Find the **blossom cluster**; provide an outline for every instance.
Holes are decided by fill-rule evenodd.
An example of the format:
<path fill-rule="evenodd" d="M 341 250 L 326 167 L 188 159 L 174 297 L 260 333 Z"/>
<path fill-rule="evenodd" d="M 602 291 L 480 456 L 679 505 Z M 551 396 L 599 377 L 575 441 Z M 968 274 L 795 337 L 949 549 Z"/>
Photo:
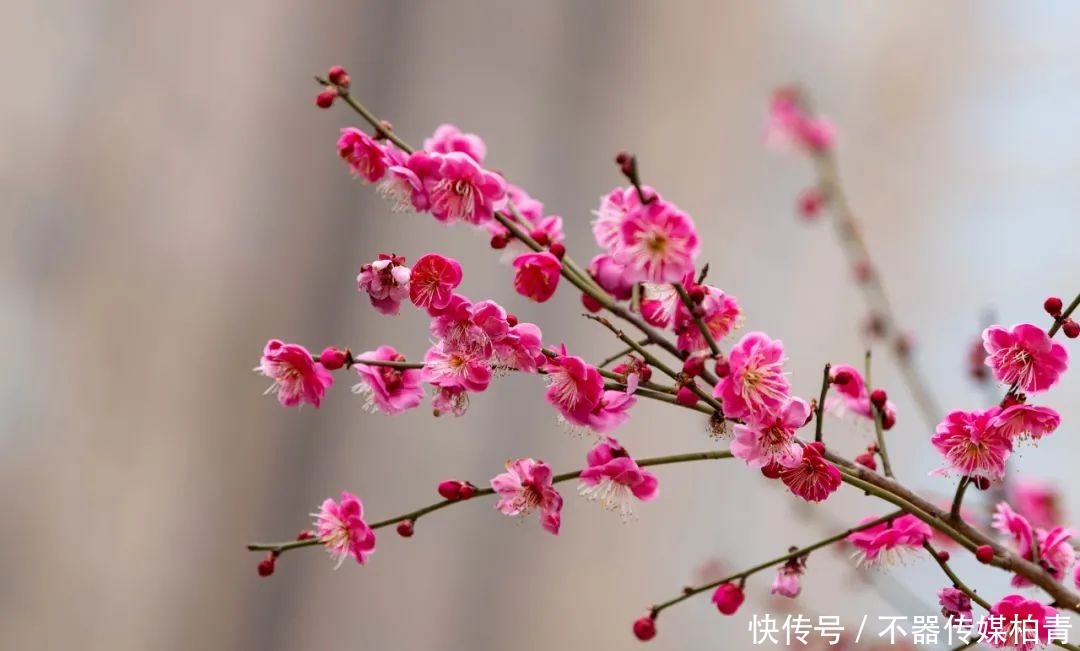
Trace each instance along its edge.
<path fill-rule="evenodd" d="M 1054 490 L 1034 481 L 1009 481 L 991 517 L 981 520 L 961 507 L 967 485 L 985 490 L 1006 477 L 1006 464 L 1019 444 L 1041 441 L 1058 430 L 1061 418 L 1055 410 L 1028 400 L 1054 387 L 1068 367 L 1068 350 L 1053 335 L 1080 336 L 1075 322 L 1057 298 L 1043 306 L 1056 321 L 1049 330 L 1030 323 L 988 327 L 968 359 L 1007 388 L 1004 400 L 990 408 L 948 412 L 928 441 L 945 462 L 934 474 L 961 477 L 951 513 L 915 505 L 895 488 L 884 441 L 900 420 L 896 404 L 860 370 L 847 362 L 826 365 L 819 396 L 809 400 L 794 393 L 783 342 L 757 329 L 738 334 L 746 317 L 736 297 L 707 281 L 707 265 L 701 265 L 702 240 L 691 216 L 640 179 L 635 158 L 622 152 L 615 159 L 626 181 L 601 196 L 590 227 L 598 253 L 582 268 L 568 256 L 563 218 L 486 166 L 488 148 L 481 137 L 443 124 L 414 151 L 387 124 L 369 119 L 375 134 L 350 126 L 339 133 L 337 154 L 356 178 L 376 186 L 394 210 L 429 214 L 440 224 L 466 224 L 481 232 L 509 265 L 508 279 L 519 297 L 542 304 L 571 284 L 590 313 L 609 312 L 647 335 L 639 344 L 604 318 L 593 316 L 630 348 L 597 365 L 544 337 L 539 325 L 522 321 L 496 300 L 472 300 L 461 292 L 466 273 L 458 259 L 431 250 L 416 257 L 384 252 L 359 268 L 357 290 L 379 315 L 393 317 L 412 309 L 427 321 L 428 348 L 416 362 L 386 343 L 356 355 L 349 348 L 327 347 L 315 356 L 300 344 L 270 339 L 255 370 L 270 379 L 282 407 L 321 406 L 337 372 L 355 372 L 364 409 L 394 416 L 421 406 L 429 394 L 433 415 L 464 416 L 474 395 L 487 391 L 498 375 L 521 373 L 543 377 L 543 396 L 563 426 L 592 438 L 583 468 L 559 475 L 539 457 L 518 457 L 481 485 L 446 478 L 435 488 L 442 501 L 389 520 L 369 524 L 360 498 L 348 492 L 320 504 L 312 527 L 293 542 L 252 548 L 270 551 L 258 571 L 268 577 L 280 552 L 300 546 L 323 546 L 340 565 L 348 557 L 364 565 L 376 549 L 376 529 L 393 524 L 402 537 L 414 536 L 417 518 L 456 502 L 493 495 L 495 511 L 514 517 L 536 516 L 543 531 L 560 534 L 564 499 L 557 484 L 576 480 L 578 494 L 629 521 L 637 503 L 658 499 L 660 483 L 649 467 L 684 461 L 733 457 L 807 503 L 825 501 L 846 481 L 882 493 L 902 509 L 895 514 L 865 518 L 838 536 L 787 554 L 751 570 L 686 589 L 682 596 L 653 607 L 634 622 L 633 632 L 641 641 L 654 638 L 659 611 L 692 595 L 708 591 L 718 612 L 733 616 L 745 603 L 748 578 L 765 567 L 776 569 L 769 593 L 794 600 L 801 594 L 811 551 L 841 541 L 853 550 L 857 566 L 884 565 L 929 552 L 954 581 L 936 594 L 948 625 L 976 631 L 987 645 L 1025 650 L 1052 641 L 1059 611 L 1040 601 L 1013 594 L 990 605 L 960 583 L 948 568 L 949 549 L 971 548 L 978 560 L 1010 569 L 1013 587 L 1055 590 L 1068 581 L 1080 587 L 1072 530 L 1061 523 Z M 709 433 L 730 439 L 728 451 L 636 459 L 613 434 L 644 398 L 707 413 Z M 798 90 L 786 88 L 774 93 L 768 116 L 767 141 L 821 160 L 832 152 L 836 132 L 828 121 L 809 112 Z M 824 412 L 870 425 L 876 438 L 850 463 L 824 443 Z M 324 109 L 348 94 L 351 81 L 343 68 L 332 68 L 316 103 Z M 822 184 L 798 199 L 804 215 L 818 215 L 836 193 Z M 973 628 L 973 600 L 989 610 L 982 624 Z M 859 282 L 875 280 L 876 271 L 860 259 Z M 989 524 L 997 538 L 967 532 L 971 525 Z M 899 338 L 898 353 L 908 355 L 910 341 Z"/>

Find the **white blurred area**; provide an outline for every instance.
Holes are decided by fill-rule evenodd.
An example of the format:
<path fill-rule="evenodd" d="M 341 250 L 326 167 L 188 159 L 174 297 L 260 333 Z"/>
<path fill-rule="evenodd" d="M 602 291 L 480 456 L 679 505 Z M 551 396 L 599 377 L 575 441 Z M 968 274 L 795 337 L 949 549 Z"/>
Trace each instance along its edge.
<path fill-rule="evenodd" d="M 863 306 L 828 224 L 801 224 L 793 214 L 794 197 L 813 180 L 806 161 L 765 152 L 760 135 L 767 97 L 775 86 L 797 80 L 840 128 L 839 159 L 848 193 L 939 402 L 952 408 L 976 408 L 986 397 L 965 376 L 965 354 L 988 309 L 1004 323 L 1043 320 L 1042 299 L 1080 291 L 1077 207 L 1080 203 L 1080 6 L 1074 3 L 488 2 L 18 0 L 0 5 L 0 64 L 9 88 L 0 109 L 0 301 L 6 354 L 0 389 L 0 649 L 167 650 L 342 648 L 447 650 L 635 649 L 629 626 L 648 604 L 674 595 L 709 558 L 732 568 L 752 564 L 887 507 L 846 488 L 824 506 L 811 510 L 733 461 L 658 469 L 662 493 L 632 524 L 568 494 L 561 536 L 551 537 L 530 520 L 518 526 L 479 501 L 424 518 L 410 541 L 384 530 L 370 565 L 339 570 L 319 551 L 287 554 L 271 580 L 258 579 L 246 541 L 293 537 L 322 498 L 348 488 L 377 520 L 429 502 L 441 478 L 490 478 L 509 456 L 539 456 L 560 470 L 579 467 L 589 444 L 561 431 L 535 377 L 501 378 L 460 420 L 432 419 L 425 408 L 396 419 L 363 413 L 343 374 L 321 410 L 284 411 L 251 371 L 268 337 L 366 350 L 387 342 L 416 358 L 427 345 L 426 322 L 416 314 L 382 319 L 354 289 L 356 269 L 385 250 L 415 258 L 434 248 L 463 262 L 467 295 L 494 298 L 559 342 L 599 359 L 618 348 L 607 333 L 579 318 L 578 295 L 566 290 L 541 308 L 514 294 L 508 271 L 475 232 L 438 227 L 431 218 L 393 214 L 371 189 L 351 180 L 332 147 L 339 127 L 356 122 L 344 107 L 318 112 L 311 75 L 339 63 L 351 71 L 355 93 L 413 143 L 447 120 L 485 137 L 491 163 L 567 220 L 570 254 L 585 262 L 593 253 L 588 212 L 619 179 L 611 158 L 621 148 L 637 153 L 646 180 L 696 217 L 713 281 L 740 299 L 748 327 L 785 340 L 794 390 L 816 395 L 822 363 L 861 360 Z M 934 592 L 945 583 L 936 566 L 916 560 L 899 576 L 925 605 L 900 608 L 854 579 L 846 558 L 827 552 L 812 556 L 803 597 L 791 607 L 808 615 L 936 614 Z M 748 616 L 768 609 L 769 572 L 752 579 L 746 608 L 723 619 L 703 595 L 663 614 L 652 649 L 749 648 Z M 899 375 L 883 350 L 873 376 L 897 403 L 901 419 L 889 438 L 900 478 L 945 497 L 952 484 L 926 475 L 938 462 Z M 1017 472 L 1047 476 L 1075 494 L 1080 379 L 1074 371 L 1045 401 L 1064 416 L 1061 431 L 1018 458 Z M 640 457 L 712 447 L 696 417 L 644 403 L 618 437 Z M 955 567 L 988 595 L 1001 595 L 1007 580 L 961 557 Z M 854 455 L 869 435 L 835 420 L 828 439 Z M 1080 504 L 1068 500 L 1073 523 L 1080 523 Z"/>

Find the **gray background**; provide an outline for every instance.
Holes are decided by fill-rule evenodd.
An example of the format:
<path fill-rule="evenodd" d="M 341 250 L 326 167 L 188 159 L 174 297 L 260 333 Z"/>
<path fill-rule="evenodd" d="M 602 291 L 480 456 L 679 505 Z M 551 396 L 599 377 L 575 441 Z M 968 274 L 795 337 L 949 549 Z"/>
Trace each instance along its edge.
<path fill-rule="evenodd" d="M 511 456 L 539 456 L 562 470 L 580 465 L 588 443 L 561 432 L 535 377 L 501 378 L 461 420 L 433 420 L 424 408 L 395 419 L 363 413 L 342 374 L 322 410 L 282 411 L 250 370 L 268 337 L 365 350 L 387 342 L 416 357 L 426 346 L 425 322 L 416 314 L 381 319 L 354 290 L 355 270 L 382 250 L 415 258 L 434 247 L 463 261 L 467 295 L 494 298 L 543 327 L 547 339 L 601 355 L 615 348 L 608 335 L 580 319 L 577 296 L 566 290 L 541 310 L 513 294 L 509 272 L 469 229 L 442 229 L 429 218 L 392 214 L 373 192 L 350 179 L 332 148 L 339 127 L 354 122 L 347 110 L 316 111 L 310 75 L 340 62 L 352 72 L 356 93 L 415 144 L 445 120 L 485 136 L 491 163 L 567 219 L 570 252 L 585 261 L 592 253 L 588 212 L 618 180 L 610 158 L 620 148 L 639 153 L 645 178 L 697 218 L 714 281 L 741 300 L 750 327 L 786 341 L 795 391 L 816 394 L 821 363 L 860 360 L 862 304 L 827 224 L 806 226 L 791 215 L 795 195 L 812 180 L 806 161 L 770 155 L 760 143 L 766 97 L 777 84 L 800 80 L 841 128 L 839 154 L 846 184 L 903 320 L 917 333 L 919 358 L 942 404 L 973 409 L 985 398 L 964 376 L 964 355 L 987 307 L 1007 323 L 1039 319 L 1043 296 L 1077 291 L 1076 253 L 1080 125 L 1079 6 L 1071 3 L 387 2 L 17 0 L 0 5 L 0 64 L 9 88 L 1 109 L 0 333 L 7 345 L 0 385 L 0 647 L 7 649 L 620 649 L 634 646 L 628 626 L 647 604 L 674 594 L 711 557 L 733 567 L 758 561 L 883 507 L 846 488 L 810 520 L 792 497 L 734 463 L 660 469 L 662 496 L 630 525 L 569 494 L 562 536 L 548 536 L 532 520 L 517 526 L 480 502 L 433 515 L 408 542 L 385 531 L 371 565 L 334 570 L 322 552 L 290 554 L 270 581 L 257 579 L 245 541 L 293 536 L 324 497 L 348 488 L 362 496 L 372 518 L 386 517 L 427 502 L 442 477 L 488 478 Z M 753 580 L 748 608 L 723 620 L 703 596 L 663 615 L 655 649 L 749 648 L 746 616 L 766 609 L 769 574 Z M 935 608 L 896 607 L 857 586 L 842 557 L 816 555 L 798 610 L 811 615 L 934 614 Z M 938 461 L 895 369 L 883 359 L 874 374 L 899 405 L 900 423 L 890 438 L 901 477 L 945 497 L 951 484 L 925 475 Z M 637 456 L 709 448 L 697 418 L 644 404 L 620 436 Z M 1059 433 L 1016 465 L 1064 481 L 1074 472 L 1077 380 L 1074 373 L 1047 400 L 1067 421 Z M 926 603 L 943 583 L 935 568 L 920 560 L 905 577 Z M 867 432 L 837 422 L 829 438 L 852 454 L 867 440 Z M 956 565 L 993 596 L 1005 588 L 1003 576 L 981 581 L 970 558 Z"/>

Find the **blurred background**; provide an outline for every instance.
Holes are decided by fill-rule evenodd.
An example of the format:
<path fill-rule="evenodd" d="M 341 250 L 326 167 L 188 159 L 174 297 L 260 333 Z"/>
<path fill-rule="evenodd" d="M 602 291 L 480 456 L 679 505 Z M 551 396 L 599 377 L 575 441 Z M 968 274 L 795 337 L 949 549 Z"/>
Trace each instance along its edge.
<path fill-rule="evenodd" d="M 568 492 L 561 536 L 546 535 L 532 518 L 518 525 L 478 501 L 425 518 L 410 541 L 384 530 L 371 563 L 338 569 L 318 550 L 287 554 L 270 580 L 258 579 L 246 541 L 292 538 L 324 497 L 350 489 L 378 520 L 432 501 L 435 483 L 450 476 L 486 482 L 509 457 L 536 456 L 560 470 L 580 467 L 589 443 L 561 431 L 535 377 L 501 378 L 461 419 L 433 419 L 426 407 L 397 418 L 366 414 L 341 373 L 322 409 L 286 410 L 262 393 L 269 382 L 251 372 L 268 337 L 366 351 L 386 342 L 416 358 L 427 348 L 426 322 L 416 313 L 380 318 L 354 288 L 358 267 L 385 250 L 415 258 L 434 248 L 463 261 L 468 296 L 495 299 L 544 328 L 545 338 L 599 358 L 618 348 L 607 333 L 579 318 L 578 295 L 564 290 L 541 309 L 513 293 L 510 274 L 473 230 L 440 228 L 431 218 L 393 214 L 372 189 L 352 180 L 333 149 L 339 127 L 356 123 L 346 108 L 318 111 L 311 76 L 339 63 L 350 69 L 356 94 L 414 144 L 446 121 L 485 137 L 491 164 L 566 219 L 570 254 L 586 262 L 593 253 L 589 212 L 620 179 L 611 158 L 621 148 L 637 153 L 646 179 L 697 219 L 714 283 L 741 299 L 747 326 L 785 340 L 795 392 L 816 395 L 822 363 L 861 361 L 865 309 L 828 223 L 804 224 L 794 214 L 795 196 L 813 181 L 808 161 L 771 154 L 761 145 L 764 110 L 774 86 L 800 81 L 840 129 L 838 156 L 849 196 L 939 402 L 951 408 L 976 408 L 987 398 L 966 376 L 965 356 L 989 309 L 1004 323 L 1046 320 L 1040 305 L 1047 294 L 1072 297 L 1080 284 L 1075 248 L 1080 200 L 1080 6 L 1074 3 L 386 2 L 17 0 L 0 5 L 0 63 L 10 88 L 1 109 L 0 333 L 8 344 L 0 385 L 0 649 L 520 649 L 634 649 L 629 623 L 649 604 L 667 598 L 717 562 L 735 570 L 823 536 L 886 507 L 849 489 L 813 511 L 734 461 L 659 468 L 662 495 L 629 524 Z M 935 615 L 938 568 L 919 559 L 900 577 L 913 594 L 867 589 L 841 554 L 812 556 L 803 598 L 785 607 L 813 616 Z M 766 597 L 772 572 L 751 580 L 747 607 L 723 619 L 704 595 L 664 613 L 652 649 L 749 648 L 749 614 L 782 611 Z M 899 406 L 900 422 L 889 436 L 899 476 L 944 498 L 953 483 L 925 476 L 939 461 L 891 358 L 882 351 L 873 375 Z M 1064 487 L 1075 474 L 1080 379 L 1073 373 L 1046 400 L 1066 422 L 1057 435 L 1018 457 L 1016 473 L 1044 475 Z M 695 416 L 643 403 L 618 437 L 639 456 L 714 448 Z M 983 573 L 965 556 L 955 566 L 987 594 L 1001 596 L 1008 577 Z M 852 455 L 864 447 L 869 432 L 835 420 L 829 438 Z M 870 576 L 887 589 L 888 570 Z"/>

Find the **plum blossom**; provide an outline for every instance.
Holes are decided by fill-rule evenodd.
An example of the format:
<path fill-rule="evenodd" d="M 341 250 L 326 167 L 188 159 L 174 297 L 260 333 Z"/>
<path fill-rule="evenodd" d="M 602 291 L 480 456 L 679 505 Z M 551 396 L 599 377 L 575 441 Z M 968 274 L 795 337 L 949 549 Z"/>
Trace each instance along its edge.
<path fill-rule="evenodd" d="M 327 388 L 333 384 L 333 375 L 320 363 L 315 361 L 307 349 L 298 344 L 285 343 L 275 338 L 267 342 L 258 366 L 254 370 L 273 380 L 274 384 L 265 393 L 276 392 L 280 405 L 290 407 L 308 403 L 318 408 Z"/>
<path fill-rule="evenodd" d="M 456 417 L 464 414 L 467 410 L 469 404 L 468 393 L 465 389 L 461 388 L 436 387 L 432 401 L 432 405 L 435 416 L 440 416 L 444 414 L 449 414 Z"/>
<path fill-rule="evenodd" d="M 845 539 L 857 549 L 856 555 L 859 564 L 891 564 L 901 559 L 906 552 L 919 549 L 934 535 L 931 527 L 911 514 L 905 514 L 889 522 L 885 522 L 853 533 Z M 862 520 L 861 524 L 873 521 L 876 517 L 870 517 Z"/>
<path fill-rule="evenodd" d="M 1056 610 L 1039 601 L 1028 599 L 1017 593 L 1005 597 L 991 607 L 987 617 L 981 621 L 978 630 L 981 642 L 995 648 L 1011 648 L 1020 651 L 1029 651 L 1048 642 L 1048 635 L 1051 629 L 1048 620 L 1058 614 Z"/>
<path fill-rule="evenodd" d="M 528 373 L 535 373 L 538 369 L 547 359 L 543 352 L 542 335 L 540 328 L 532 323 L 523 322 L 510 327 L 505 337 L 495 342 L 495 355 L 499 364 L 505 367 Z"/>
<path fill-rule="evenodd" d="M 441 124 L 435 131 L 433 135 L 423 141 L 423 149 L 428 152 L 446 154 L 453 152 L 459 152 L 467 155 L 477 163 L 482 165 L 486 156 L 486 146 L 481 137 L 475 134 L 465 133 L 452 124 Z"/>
<path fill-rule="evenodd" d="M 647 282 L 642 284 L 641 299 L 641 315 L 651 325 L 663 328 L 673 327 L 681 310 L 685 312 L 685 307 L 677 290 L 672 283 L 653 283 Z M 682 281 L 685 288 L 693 279 L 692 273 L 685 276 Z M 623 270 L 623 279 L 628 278 Z"/>
<path fill-rule="evenodd" d="M 835 364 L 830 371 L 833 392 L 826 398 L 825 407 L 836 414 L 851 413 L 872 422 L 875 417 L 874 408 L 870 400 L 870 392 L 860 372 L 853 366 L 846 364 Z M 882 424 L 884 429 L 890 429 L 896 418 L 896 411 L 894 403 L 890 400 L 886 400 L 882 412 Z"/>
<path fill-rule="evenodd" d="M 396 315 L 400 312 L 400 303 L 409 298 L 409 282 L 411 271 L 405 264 L 404 257 L 387 254 L 380 254 L 378 259 L 362 267 L 357 279 L 358 291 L 368 292 L 371 303 L 381 314 Z"/>
<path fill-rule="evenodd" d="M 424 212 L 430 208 L 430 199 L 428 195 L 428 187 L 438 175 L 440 161 L 426 152 L 420 151 L 405 156 L 398 149 L 388 150 L 389 164 L 385 176 L 378 186 L 379 193 L 393 203 L 393 212 L 405 212 L 411 209 L 416 212 Z"/>
<path fill-rule="evenodd" d="M 611 251 L 622 241 L 622 226 L 628 212 L 641 206 L 640 198 L 636 189 L 632 186 L 615 188 L 607 195 L 602 197 L 599 209 L 592 212 L 597 218 L 593 223 L 593 233 L 599 248 Z M 662 201 L 659 194 L 653 189 L 647 186 L 643 186 L 642 190 L 646 197 L 656 197 L 656 201 Z"/>
<path fill-rule="evenodd" d="M 951 621 L 962 620 L 969 623 L 973 620 L 972 605 L 971 599 L 963 591 L 951 586 L 940 589 L 938 592 L 939 604 L 941 608 L 942 615 Z"/>
<path fill-rule="evenodd" d="M 1019 403 L 1007 407 L 1000 411 L 994 418 L 994 426 L 1001 430 L 1003 434 L 1013 439 L 1022 439 L 1029 438 L 1036 441 L 1054 432 L 1060 424 L 1060 416 L 1058 412 L 1048 407 Z"/>
<path fill-rule="evenodd" d="M 653 474 L 641 468 L 615 438 L 606 437 L 587 453 L 587 466 L 580 474 L 579 493 L 591 500 L 599 501 L 605 509 L 618 511 L 624 520 L 633 516 L 633 499 L 645 502 L 655 499 L 658 494 L 658 482 Z"/>
<path fill-rule="evenodd" d="M 553 534 L 558 534 L 561 522 L 562 497 L 552 485 L 553 471 L 545 462 L 528 458 L 506 462 L 506 472 L 498 475 L 491 480 L 491 488 L 500 496 L 494 508 L 507 515 L 516 516 L 526 515 L 535 510 L 539 510 L 541 527 Z"/>
<path fill-rule="evenodd" d="M 359 129 L 352 127 L 342 128 L 337 144 L 339 156 L 346 161 L 354 174 L 370 183 L 376 182 L 383 178 L 386 172 L 389 161 L 383 146 Z"/>
<path fill-rule="evenodd" d="M 714 389 L 714 395 L 722 400 L 725 413 L 730 418 L 763 417 L 770 413 L 774 413 L 787 402 L 790 386 L 782 367 L 784 360 L 784 349 L 781 341 L 770 339 L 766 334 L 759 332 L 749 332 L 731 350 L 727 357 L 730 371 Z"/>
<path fill-rule="evenodd" d="M 787 465 L 793 463 L 799 457 L 798 446 L 795 442 L 795 432 L 806 423 L 811 411 L 809 405 L 801 398 L 792 398 L 775 414 L 765 414 L 761 419 L 753 419 L 744 424 L 735 425 L 733 430 L 734 436 L 730 449 L 735 457 L 743 460 L 750 468 L 761 468 L 772 463 Z"/>
<path fill-rule="evenodd" d="M 1076 552 L 1070 540 L 1074 532 L 1058 525 L 1050 529 L 1034 528 L 1026 518 L 1016 512 L 1004 501 L 997 505 L 992 521 L 993 528 L 1008 538 L 1012 547 L 1023 558 L 1033 561 L 1034 549 L 1033 540 L 1037 544 L 1039 555 L 1038 563 L 1044 566 L 1051 575 L 1060 580 L 1064 578 L 1075 559 Z M 1015 588 L 1031 585 L 1029 580 L 1017 574 L 1012 577 L 1012 584 Z"/>
<path fill-rule="evenodd" d="M 987 353 L 986 364 L 991 368 L 996 379 L 1003 384 L 1017 384 L 1022 391 L 1029 393 L 1045 391 L 1053 387 L 1067 367 L 1068 351 L 1061 343 L 1053 341 L 1042 328 L 1031 324 L 1018 324 L 1009 329 L 994 325 L 983 332 L 983 344 Z"/>
<path fill-rule="evenodd" d="M 626 300 L 630 298 L 632 293 L 633 283 L 628 277 L 625 265 L 616 262 L 610 254 L 601 254 L 592 259 L 588 267 L 588 273 L 602 288 L 618 300 Z M 644 298 L 643 300 L 642 311 L 644 317 Z"/>
<path fill-rule="evenodd" d="M 766 142 L 773 148 L 785 148 L 796 146 L 811 152 L 822 151 L 830 148 L 835 140 L 835 129 L 828 120 L 809 115 L 800 104 L 797 90 L 792 88 L 783 88 L 774 92 L 770 106 L 766 135 Z"/>
<path fill-rule="evenodd" d="M 429 253 L 416 260 L 411 271 L 409 290 L 409 297 L 415 306 L 436 312 L 447 307 L 453 295 L 453 290 L 462 282 L 462 268 L 456 260 L 433 253 Z"/>
<path fill-rule="evenodd" d="M 982 477 L 993 481 L 1001 478 L 1004 473 L 1006 460 L 1012 452 L 1012 441 L 993 423 L 999 409 L 994 408 L 981 412 L 953 411 L 938 425 L 931 441 L 947 462 L 947 466 L 934 472 L 934 474 L 946 474 L 953 472 L 962 475 Z"/>
<path fill-rule="evenodd" d="M 389 415 L 395 415 L 416 407 L 423 401 L 424 393 L 421 383 L 421 371 L 417 369 L 403 369 L 363 363 L 369 361 L 404 362 L 405 358 L 392 347 L 385 345 L 361 354 L 355 360 L 354 367 L 361 381 L 352 388 L 354 393 L 366 395 L 365 409 L 372 411 L 381 411 Z"/>
<path fill-rule="evenodd" d="M 513 265 L 516 270 L 514 281 L 514 287 L 518 293 L 536 302 L 545 302 L 554 294 L 559 282 L 562 265 L 558 258 L 548 251 L 521 254 L 514 259 Z"/>
<path fill-rule="evenodd" d="M 823 457 L 825 446 L 820 442 L 814 442 L 796 449 L 797 459 L 780 468 L 779 477 L 792 493 L 807 501 L 816 502 L 824 500 L 839 488 L 842 478 L 840 471 Z"/>
<path fill-rule="evenodd" d="M 437 178 L 429 182 L 427 190 L 430 201 L 430 211 L 435 218 L 444 223 L 450 223 L 461 220 L 480 226 L 491 220 L 495 211 L 501 208 L 505 202 L 506 186 L 501 176 L 484 169 L 468 155 L 457 151 L 440 156 L 440 164 Z"/>
<path fill-rule="evenodd" d="M 706 293 L 700 305 L 703 311 L 702 320 L 715 342 L 724 338 L 736 328 L 741 314 L 741 310 L 736 299 L 711 285 L 702 285 Z M 678 336 L 677 347 L 681 350 L 693 353 L 709 349 L 708 344 L 686 307 L 680 302 L 676 314 L 675 331 Z"/>
<path fill-rule="evenodd" d="M 590 423 L 590 416 L 601 399 L 604 389 L 603 379 L 597 369 L 578 357 L 569 355 L 563 349 L 562 353 L 549 358 L 546 365 L 548 384 L 546 395 L 547 401 L 558 410 L 564 419 L 574 425 L 588 427 Z"/>
<path fill-rule="evenodd" d="M 770 589 L 770 593 L 793 599 L 799 596 L 801 592 L 801 578 L 806 569 L 806 556 L 791 558 L 779 568 Z"/>
<path fill-rule="evenodd" d="M 481 346 L 461 346 L 448 348 L 445 340 L 440 340 L 430 347 L 424 357 L 424 366 L 421 372 L 421 379 L 438 387 L 449 389 L 462 389 L 475 392 L 485 391 L 492 379 L 492 371 L 489 362 L 489 357 Z"/>
<path fill-rule="evenodd" d="M 313 513 L 315 531 L 320 541 L 337 561 L 336 567 L 340 567 L 346 558 L 351 555 L 361 566 L 375 550 L 375 533 L 363 519 L 363 505 L 359 498 L 348 492 L 342 491 L 340 504 L 329 497 L 323 502 L 318 513 Z"/>
<path fill-rule="evenodd" d="M 692 219 L 673 204 L 657 199 L 650 203 L 631 209 L 624 218 L 621 225 L 621 237 L 612 251 L 615 260 L 626 266 L 631 279 L 635 281 L 666 282 L 676 282 L 694 270 L 694 261 L 700 250 L 699 239 Z"/>
<path fill-rule="evenodd" d="M 604 391 L 596 406 L 587 417 L 587 429 L 599 434 L 610 432 L 629 420 L 629 410 L 636 402 L 636 397 L 632 395 L 632 391 L 625 392 L 613 390 Z"/>

